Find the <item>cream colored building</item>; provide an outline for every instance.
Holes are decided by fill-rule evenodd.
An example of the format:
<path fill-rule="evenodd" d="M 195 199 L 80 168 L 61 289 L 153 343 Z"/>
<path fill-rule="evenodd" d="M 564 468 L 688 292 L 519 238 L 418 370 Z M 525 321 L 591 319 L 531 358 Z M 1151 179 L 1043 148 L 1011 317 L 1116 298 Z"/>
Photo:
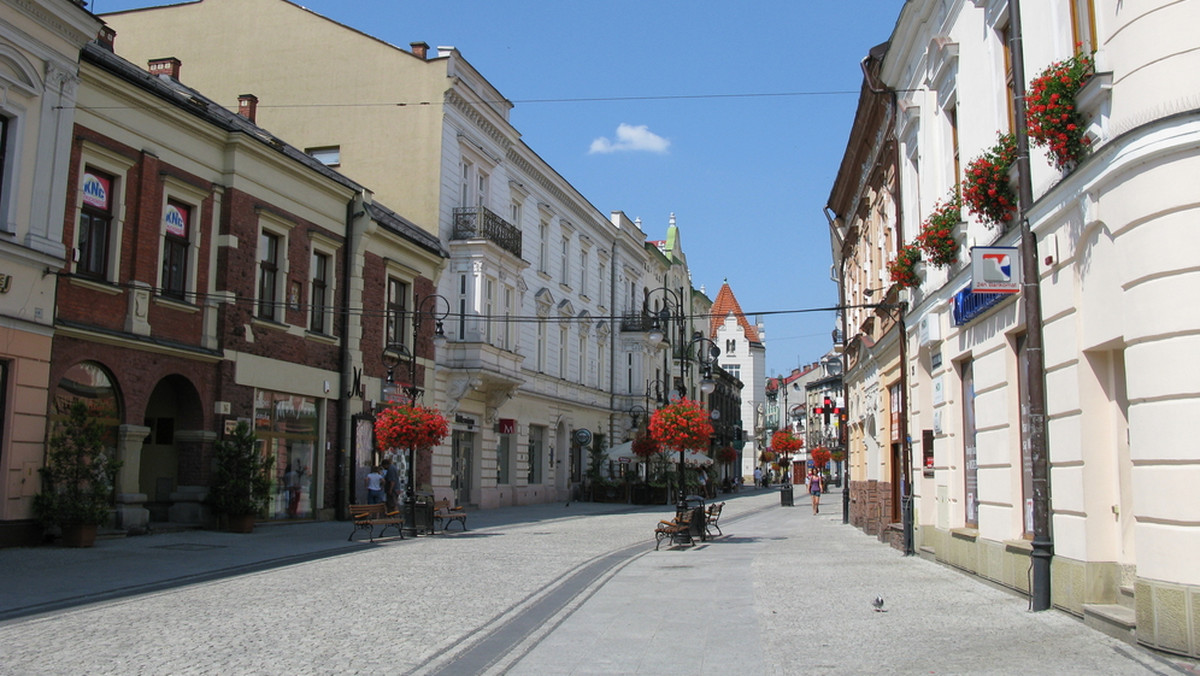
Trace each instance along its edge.
<path fill-rule="evenodd" d="M 452 255 L 438 282 L 438 298 L 409 292 L 404 307 L 443 316 L 448 343 L 437 352 L 436 386 L 424 396 L 450 418 L 452 436 L 434 453 L 432 487 L 437 496 L 484 507 L 568 499 L 583 477 L 589 447 L 619 443 L 628 425 L 630 403 L 643 397 L 650 355 L 643 341 L 623 334 L 612 318 L 640 312 L 646 288 L 687 288 L 687 306 L 693 305 L 690 277 L 678 246 L 665 266 L 657 262 L 640 228 L 620 214 L 603 215 L 523 142 L 508 118 L 513 105 L 453 47 L 431 48 L 417 41 L 404 50 L 283 0 L 206 0 L 103 16 L 117 32 L 116 52 L 136 62 L 170 55 L 182 60 L 182 80 L 233 106 L 240 93 L 258 96 L 260 123 L 374 190 L 378 197 L 445 242 Z"/>
<path fill-rule="evenodd" d="M 1051 63 L 1071 56 L 1077 43 L 1095 54 L 1097 73 L 1076 99 L 1091 140 L 1091 155 L 1064 171 L 1055 168 L 1042 149 L 1033 148 L 1030 175 L 1035 201 L 1027 212 L 1038 243 L 1044 350 L 1053 551 L 1051 590 L 1053 604 L 1097 627 L 1161 650 L 1200 656 L 1200 500 L 1194 487 L 1200 479 L 1200 461 L 1187 424 L 1200 412 L 1194 354 L 1200 321 L 1187 303 L 1197 288 L 1194 180 L 1200 162 L 1196 75 L 1200 60 L 1190 28 L 1200 20 L 1196 3 L 1075 0 L 1059 3 L 1021 2 L 1026 83 Z M 970 295 L 969 246 L 1016 246 L 1018 228 L 990 228 L 970 217 L 958 231 L 962 244 L 958 263 L 942 270 L 925 266 L 919 287 L 909 290 L 906 341 L 910 427 L 918 469 L 913 473 L 919 546 L 940 560 L 1019 590 L 1028 590 L 1032 493 L 1027 447 L 1022 437 L 1026 316 L 1018 297 L 982 298 Z M 908 243 L 938 201 L 962 178 L 962 167 L 1011 129 L 1009 79 L 1009 10 L 1004 0 L 940 2 L 906 2 L 881 60 L 876 87 L 895 92 L 897 106 L 891 136 L 899 145 L 896 218 Z M 928 451 L 932 466 L 919 470 Z"/>
<path fill-rule="evenodd" d="M 48 403 L 48 384 L 57 276 L 45 272 L 61 268 L 66 257 L 62 237 L 67 184 L 67 165 L 79 78 L 79 56 L 82 45 L 96 37 L 101 24 L 78 3 L 67 0 L 2 0 L 0 26 L 0 258 L 0 378 L 0 427 L 4 432 L 0 440 L 0 544 L 28 539 L 33 496 L 40 490 Z"/>

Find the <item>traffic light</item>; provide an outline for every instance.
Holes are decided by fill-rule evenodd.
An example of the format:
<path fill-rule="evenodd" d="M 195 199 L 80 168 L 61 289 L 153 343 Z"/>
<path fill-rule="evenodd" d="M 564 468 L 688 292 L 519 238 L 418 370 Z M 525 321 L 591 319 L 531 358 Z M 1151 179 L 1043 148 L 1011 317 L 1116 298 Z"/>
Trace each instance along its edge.
<path fill-rule="evenodd" d="M 826 396 L 823 402 L 822 410 L 824 425 L 828 426 L 831 422 L 831 414 L 833 411 L 833 405 L 830 397 Z"/>

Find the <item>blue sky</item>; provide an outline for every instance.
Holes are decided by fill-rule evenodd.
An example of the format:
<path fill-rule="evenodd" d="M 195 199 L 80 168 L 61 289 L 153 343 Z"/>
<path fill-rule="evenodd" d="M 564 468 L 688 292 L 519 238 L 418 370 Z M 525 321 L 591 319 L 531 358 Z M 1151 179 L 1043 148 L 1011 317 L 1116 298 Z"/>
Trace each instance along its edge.
<path fill-rule="evenodd" d="M 306 0 L 296 3 L 403 48 L 416 41 L 453 46 L 516 106 L 510 117 L 526 143 L 604 213 L 619 210 L 640 220 L 650 239 L 663 238 L 670 213 L 675 212 L 695 285 L 714 297 L 726 278 L 746 313 L 782 313 L 764 315 L 768 374 L 788 373 L 794 367 L 816 360 L 831 347 L 834 313 L 783 313 L 837 305 L 836 287 L 830 280 L 829 228 L 822 213 L 845 148 L 861 82 L 859 63 L 872 46 L 888 41 L 903 0 L 513 0 Z M 166 4 L 163 0 L 94 0 L 88 7 L 98 13 Z"/>

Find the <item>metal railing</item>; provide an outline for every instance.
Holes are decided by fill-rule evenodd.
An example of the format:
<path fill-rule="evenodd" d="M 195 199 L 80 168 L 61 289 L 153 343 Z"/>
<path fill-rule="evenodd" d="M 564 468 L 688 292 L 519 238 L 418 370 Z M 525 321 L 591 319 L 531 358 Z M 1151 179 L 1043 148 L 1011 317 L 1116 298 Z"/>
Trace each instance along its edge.
<path fill-rule="evenodd" d="M 522 233 L 518 228 L 507 222 L 497 214 L 482 206 L 476 207 L 459 207 L 453 209 L 453 227 L 451 240 L 485 239 L 520 258 L 522 254 Z"/>

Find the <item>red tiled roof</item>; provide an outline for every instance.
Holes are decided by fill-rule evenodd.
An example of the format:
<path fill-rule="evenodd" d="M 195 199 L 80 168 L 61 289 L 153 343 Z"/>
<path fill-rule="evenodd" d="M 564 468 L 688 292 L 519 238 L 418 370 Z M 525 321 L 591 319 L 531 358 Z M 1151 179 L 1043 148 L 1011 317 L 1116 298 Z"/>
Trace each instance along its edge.
<path fill-rule="evenodd" d="M 749 323 L 727 282 L 724 282 L 716 298 L 710 311 L 710 338 L 715 337 L 719 327 L 724 324 L 726 317 L 732 312 L 743 330 L 747 340 L 757 343 L 761 342 L 757 329 Z"/>

